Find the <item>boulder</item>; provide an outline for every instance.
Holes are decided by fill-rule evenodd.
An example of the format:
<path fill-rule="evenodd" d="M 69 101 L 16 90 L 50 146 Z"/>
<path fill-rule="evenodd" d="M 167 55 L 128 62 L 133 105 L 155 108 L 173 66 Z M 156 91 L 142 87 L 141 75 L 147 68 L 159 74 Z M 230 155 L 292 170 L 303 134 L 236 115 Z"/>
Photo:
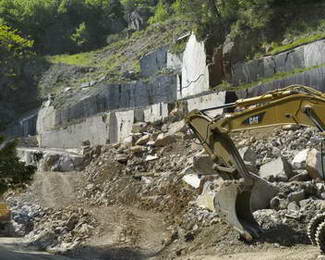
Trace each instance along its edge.
<path fill-rule="evenodd" d="M 146 147 L 137 145 L 132 147 L 131 146 L 130 151 L 133 153 L 141 153 L 146 151 Z"/>
<path fill-rule="evenodd" d="M 182 180 L 191 186 L 196 189 L 200 187 L 201 181 L 197 174 L 188 174 L 184 176 L 183 176 Z"/>
<path fill-rule="evenodd" d="M 305 149 L 297 153 L 292 162 L 293 163 L 291 163 L 294 169 L 302 169 L 306 167 L 306 161 L 309 150 L 310 149 Z"/>
<path fill-rule="evenodd" d="M 293 174 L 292 172 L 291 165 L 284 158 L 280 157 L 275 160 L 272 161 L 261 166 L 259 173 L 260 177 L 267 180 L 272 181 L 286 181 L 290 178 L 291 178 Z"/>
<path fill-rule="evenodd" d="M 155 141 L 155 146 L 160 147 L 166 146 L 175 142 L 176 142 L 176 139 L 175 135 L 171 135 L 162 133 L 161 134 L 160 133 Z"/>
<path fill-rule="evenodd" d="M 209 155 L 203 152 L 201 152 L 199 153 L 193 157 L 193 165 L 196 170 L 201 174 L 203 175 L 206 174 L 216 174 L 217 172 L 212 168 L 214 163 L 211 159 Z"/>
<path fill-rule="evenodd" d="M 211 187 L 214 184 L 211 182 L 206 182 L 203 187 L 202 193 L 200 194 L 195 202 L 196 205 L 202 208 L 208 209 L 214 212 L 215 210 L 214 204 L 215 192 Z"/>
<path fill-rule="evenodd" d="M 247 165 L 247 163 L 252 166 L 255 166 L 256 164 L 257 157 L 256 152 L 252 150 L 252 149 L 248 147 L 244 147 L 244 148 L 239 149 L 239 152 L 242 158 L 245 162 Z"/>
<path fill-rule="evenodd" d="M 184 121 L 184 120 L 176 122 L 175 122 L 169 125 L 168 128 L 168 134 L 172 135 L 178 133 L 178 132 L 182 132 L 186 131 L 186 125 Z"/>
<path fill-rule="evenodd" d="M 116 157 L 116 161 L 120 162 L 121 163 L 126 163 L 128 160 L 128 156 L 125 154 L 118 154 Z"/>
<path fill-rule="evenodd" d="M 147 134 L 143 136 L 137 140 L 135 144 L 138 145 L 143 145 L 147 144 L 150 139 L 151 136 Z"/>
<path fill-rule="evenodd" d="M 300 190 L 300 191 L 291 192 L 288 196 L 288 201 L 291 202 L 298 202 L 305 199 L 305 194 L 304 190 Z"/>
<path fill-rule="evenodd" d="M 275 197 L 270 201 L 270 205 L 271 209 L 279 210 L 284 209 L 286 209 L 288 206 L 288 201 L 285 199 L 281 198 L 278 196 Z"/>
<path fill-rule="evenodd" d="M 308 153 L 306 161 L 306 166 L 308 173 L 312 179 L 324 179 L 325 171 L 325 157 L 321 158 L 321 153 L 315 149 L 313 149 L 308 152 Z M 323 169 L 324 167 L 324 171 L 323 173 Z"/>
<path fill-rule="evenodd" d="M 133 144 L 133 136 L 130 136 L 126 138 L 123 140 L 123 145 L 127 147 L 131 147 Z"/>
<path fill-rule="evenodd" d="M 298 202 L 292 201 L 294 202 L 290 202 L 288 205 L 287 209 L 293 211 L 299 211 L 300 208 L 298 204 L 296 203 Z"/>
<path fill-rule="evenodd" d="M 148 124 L 144 122 L 139 122 L 134 124 L 133 123 L 132 129 L 132 133 L 141 133 L 147 130 L 147 128 Z"/>
<path fill-rule="evenodd" d="M 79 171 L 83 169 L 84 167 L 84 157 L 79 155 L 64 153 L 58 153 L 50 152 L 45 154 L 43 158 L 40 162 L 40 166 L 39 167 L 41 171 L 55 171 L 64 172 L 75 171 L 75 170 Z"/>

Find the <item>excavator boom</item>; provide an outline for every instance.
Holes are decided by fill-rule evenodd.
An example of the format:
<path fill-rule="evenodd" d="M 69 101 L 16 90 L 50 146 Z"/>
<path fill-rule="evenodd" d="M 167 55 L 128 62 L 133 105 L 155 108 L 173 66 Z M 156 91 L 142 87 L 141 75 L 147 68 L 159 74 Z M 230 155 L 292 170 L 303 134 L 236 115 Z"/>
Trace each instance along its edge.
<path fill-rule="evenodd" d="M 221 109 L 218 107 L 202 110 L 193 110 L 186 116 L 185 120 L 202 144 L 214 163 L 214 169 L 222 176 L 226 176 L 224 185 L 220 187 L 214 198 L 214 205 L 217 212 L 247 240 L 250 240 L 257 237 L 262 230 L 254 219 L 252 212 L 255 209 L 265 207 L 265 201 L 269 201 L 276 193 L 277 189 L 270 183 L 249 171 L 229 135 L 229 133 L 233 132 L 266 127 L 293 124 L 317 127 L 320 131 L 324 132 L 325 112 L 325 95 L 318 91 L 308 87 L 299 85 L 293 85 L 284 89 L 274 91 L 258 97 L 237 100 L 235 103 L 227 104 L 221 107 L 233 107 L 236 112 L 229 114 L 224 114 L 211 119 L 206 113 L 208 110 Z"/>

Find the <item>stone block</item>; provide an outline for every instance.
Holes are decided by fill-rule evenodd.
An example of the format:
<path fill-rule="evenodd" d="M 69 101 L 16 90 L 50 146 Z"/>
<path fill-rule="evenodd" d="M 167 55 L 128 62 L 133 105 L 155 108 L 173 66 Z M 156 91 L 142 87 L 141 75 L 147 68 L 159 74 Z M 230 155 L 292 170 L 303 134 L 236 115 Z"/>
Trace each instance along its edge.
<path fill-rule="evenodd" d="M 161 134 L 160 133 L 155 141 L 155 146 L 160 147 L 166 146 L 175 142 L 176 142 L 176 139 L 175 135 L 171 135 L 162 133 Z"/>
<path fill-rule="evenodd" d="M 198 173 L 203 175 L 206 174 L 215 174 L 217 173 L 214 169 L 213 171 L 213 166 L 214 162 L 213 162 L 208 154 L 204 153 L 199 153 L 193 157 L 193 165 L 195 169 L 196 169 Z"/>
<path fill-rule="evenodd" d="M 205 51 L 205 46 L 204 42 L 198 42 L 194 34 L 192 34 L 187 42 L 185 50 L 183 54 L 182 77 L 182 84 L 178 90 L 177 97 L 179 99 L 187 97 L 201 93 L 209 90 L 209 72 L 207 64 L 207 59 Z"/>
<path fill-rule="evenodd" d="M 143 145 L 147 144 L 151 137 L 151 135 L 145 135 L 143 136 L 137 140 L 135 144 L 138 145 Z"/>
<path fill-rule="evenodd" d="M 154 122 L 162 120 L 168 117 L 168 104 L 164 103 L 159 103 L 157 104 L 151 105 L 144 109 L 144 122 Z"/>
<path fill-rule="evenodd" d="M 325 40 L 319 40 L 321 41 L 316 41 L 312 43 L 308 44 L 304 46 L 304 51 L 305 67 L 309 67 L 321 65 L 325 63 L 325 56 L 319 54 L 323 54 L 325 51 Z"/>
<path fill-rule="evenodd" d="M 290 164 L 283 158 L 279 157 L 277 159 L 265 164 L 261 166 L 259 173 L 260 177 L 267 180 L 272 181 L 287 181 L 292 175 L 292 170 Z"/>
<path fill-rule="evenodd" d="M 161 70 L 167 67 L 167 47 L 163 47 L 163 48 L 158 49 L 144 56 L 140 59 L 140 63 L 141 71 L 142 76 L 147 77 L 153 76 Z"/>
<path fill-rule="evenodd" d="M 297 153 L 293 160 L 291 164 L 292 165 L 294 169 L 304 169 L 306 166 L 306 161 L 309 150 L 310 149 L 305 149 Z"/>
<path fill-rule="evenodd" d="M 223 105 L 225 104 L 225 100 L 226 96 L 225 92 L 218 92 L 220 93 L 215 93 L 204 95 L 203 95 L 199 97 L 188 99 L 186 100 L 187 104 L 187 108 L 189 112 L 195 109 L 205 109 Z M 219 115 L 223 113 L 223 109 L 216 109 L 218 110 L 214 110 L 207 112 L 208 115 L 212 117 Z"/>
<path fill-rule="evenodd" d="M 311 178 L 316 179 L 320 179 L 324 180 L 325 172 L 325 157 L 321 158 L 321 153 L 315 149 L 311 149 L 313 150 L 309 151 L 307 156 L 306 163 L 306 167 L 309 174 Z"/>

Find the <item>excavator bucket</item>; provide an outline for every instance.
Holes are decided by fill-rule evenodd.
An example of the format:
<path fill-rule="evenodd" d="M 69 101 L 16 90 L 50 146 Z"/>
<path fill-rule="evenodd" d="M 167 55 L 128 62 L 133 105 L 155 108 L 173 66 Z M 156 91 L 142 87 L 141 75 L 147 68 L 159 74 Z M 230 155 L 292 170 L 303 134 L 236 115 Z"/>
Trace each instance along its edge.
<path fill-rule="evenodd" d="M 214 200 L 214 206 L 217 213 L 237 231 L 238 231 L 243 238 L 249 241 L 255 238 L 258 238 L 262 230 L 254 218 L 252 212 L 258 209 L 264 208 L 268 205 L 271 198 L 277 193 L 277 189 L 271 184 L 255 175 L 256 179 L 253 186 L 246 186 L 239 181 L 226 181 L 220 186 L 215 195 Z"/>

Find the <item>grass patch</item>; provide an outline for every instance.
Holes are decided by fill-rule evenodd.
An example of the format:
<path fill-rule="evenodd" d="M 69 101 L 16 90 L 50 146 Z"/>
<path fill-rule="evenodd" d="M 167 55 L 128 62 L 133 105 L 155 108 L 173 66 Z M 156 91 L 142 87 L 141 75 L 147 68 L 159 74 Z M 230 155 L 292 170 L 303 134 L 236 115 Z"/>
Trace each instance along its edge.
<path fill-rule="evenodd" d="M 91 52 L 84 52 L 86 53 L 82 53 L 70 55 L 65 54 L 63 55 L 47 56 L 46 58 L 49 62 L 54 63 L 62 63 L 71 65 L 86 66 L 94 65 L 92 64 L 93 58 L 93 53 Z"/>
<path fill-rule="evenodd" d="M 258 80 L 250 83 L 243 84 L 238 86 L 234 86 L 229 83 L 230 82 L 225 82 L 225 81 L 213 88 L 214 90 L 223 91 L 234 91 L 243 90 L 258 86 L 259 85 L 263 85 L 271 82 L 276 80 L 280 80 L 291 76 L 318 68 L 325 67 L 325 63 L 322 64 L 306 68 L 301 68 L 297 69 L 287 72 L 281 72 L 275 73 L 272 77 L 264 78 Z"/>
<path fill-rule="evenodd" d="M 315 41 L 320 40 L 325 38 L 325 33 L 321 33 L 313 35 L 303 38 L 299 39 L 289 44 L 277 47 L 274 48 L 274 49 L 267 53 L 267 54 L 271 55 L 275 55 L 282 52 L 295 48 L 299 46 L 307 44 Z"/>

